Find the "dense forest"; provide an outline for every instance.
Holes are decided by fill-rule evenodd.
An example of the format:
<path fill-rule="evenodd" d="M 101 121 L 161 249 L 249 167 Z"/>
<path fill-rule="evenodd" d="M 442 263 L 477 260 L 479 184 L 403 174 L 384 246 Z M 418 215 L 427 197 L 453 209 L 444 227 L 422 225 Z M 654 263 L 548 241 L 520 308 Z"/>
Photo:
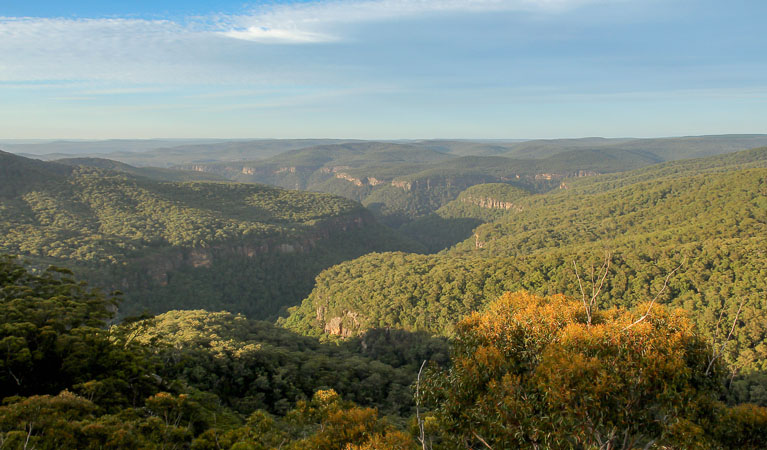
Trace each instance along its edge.
<path fill-rule="evenodd" d="M 395 143 L 355 142 L 296 142 L 292 150 L 258 161 L 193 164 L 191 171 L 135 166 L 94 157 L 45 162 L 0 153 L 0 448 L 387 449 L 574 448 L 642 448 L 759 449 L 767 444 L 767 147 L 727 153 L 760 136 L 720 137 L 675 140 L 567 140 L 502 143 L 447 141 Z M 232 154 L 247 152 L 247 144 L 230 142 Z M 252 183 L 260 172 L 271 185 Z M 273 151 L 271 140 L 261 150 Z"/>
<path fill-rule="evenodd" d="M 326 344 L 235 315 L 200 311 L 173 311 L 154 318 L 134 318 L 106 328 L 117 299 L 106 297 L 71 278 L 69 271 L 53 268 L 34 274 L 9 257 L 0 258 L 0 383 L 4 400 L 0 410 L 0 443 L 8 448 L 143 448 L 356 449 L 473 448 L 490 442 L 502 448 L 590 448 L 607 445 L 614 447 L 759 448 L 767 441 L 767 409 L 752 405 L 728 406 L 722 401 L 727 372 L 681 310 L 671 312 L 657 304 L 635 310 L 601 309 L 585 314 L 580 302 L 561 296 L 544 298 L 525 293 L 507 294 L 459 323 L 448 362 L 445 342 L 425 335 L 381 330 L 341 344 Z M 425 373 L 418 362 L 431 360 Z"/>
<path fill-rule="evenodd" d="M 433 255 L 394 253 L 371 254 L 333 267 L 319 275 L 312 293 L 284 322 L 285 327 L 317 337 L 327 333 L 351 336 L 370 328 L 393 327 L 453 336 L 455 319 L 480 309 L 503 292 L 524 289 L 535 293 L 581 295 L 576 270 L 591 284 L 595 268 L 609 261 L 609 272 L 598 300 L 601 305 L 630 307 L 654 297 L 661 289 L 667 274 L 671 276 L 658 301 L 688 310 L 703 334 L 713 339 L 721 330 L 721 323 L 732 323 L 741 305 L 739 334 L 725 345 L 725 358 L 731 365 L 739 397 L 767 404 L 764 388 L 752 380 L 764 378 L 767 298 L 767 254 L 767 169 L 767 149 L 763 148 L 734 154 L 665 164 L 620 175 L 597 177 L 572 182 L 567 188 L 541 195 L 522 196 L 500 219 L 478 227 L 472 237 L 449 250 Z M 434 228 L 433 235 L 450 229 Z"/>
<path fill-rule="evenodd" d="M 513 184 L 528 190 L 542 192 L 558 186 L 564 178 L 626 171 L 665 161 L 727 153 L 767 145 L 767 135 L 724 135 L 657 139 L 602 139 L 598 138 L 543 140 L 516 142 L 494 141 L 466 141 L 340 142 L 304 147 L 265 157 L 259 152 L 254 152 L 255 158 L 218 158 L 211 154 L 205 159 L 174 166 L 242 182 L 257 182 L 290 188 L 332 193 L 360 202 L 374 212 L 381 221 L 396 228 L 432 213 L 452 200 L 465 189 L 477 184 L 501 182 Z M 134 156 L 132 161 L 142 162 Z"/>
<path fill-rule="evenodd" d="M 41 267 L 54 264 L 72 268 L 99 287 L 126 292 L 121 315 L 144 311 L 161 312 L 176 308 L 228 309 L 264 319 L 278 314 L 282 308 L 296 303 L 311 290 L 313 278 L 319 271 L 334 264 L 375 250 L 420 250 L 421 246 L 378 224 L 369 213 L 354 202 L 326 194 L 291 191 L 262 185 L 192 181 L 166 181 L 186 177 L 187 173 L 164 170 L 157 173 L 142 169 L 133 174 L 88 166 L 40 162 L 0 152 L 0 251 L 24 255 Z"/>
<path fill-rule="evenodd" d="M 579 149 L 557 154 L 543 159 L 516 159 L 503 156 L 457 156 L 412 144 L 372 143 L 347 143 L 296 150 L 258 161 L 209 163 L 180 165 L 180 169 L 198 171 L 243 182 L 258 182 L 290 188 L 326 192 L 359 201 L 389 225 L 398 226 L 433 212 L 455 198 L 463 190 L 477 184 L 500 182 L 509 183 L 528 190 L 545 191 L 557 186 L 563 178 L 583 176 L 626 170 L 660 162 L 660 158 L 650 153 L 632 150 Z"/>

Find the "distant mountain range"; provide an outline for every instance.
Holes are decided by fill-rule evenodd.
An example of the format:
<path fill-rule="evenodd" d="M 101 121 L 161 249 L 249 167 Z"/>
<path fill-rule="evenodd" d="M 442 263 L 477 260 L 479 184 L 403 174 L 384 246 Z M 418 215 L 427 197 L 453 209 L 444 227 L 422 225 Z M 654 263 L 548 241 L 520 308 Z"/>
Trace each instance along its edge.
<path fill-rule="evenodd" d="M 594 138 L 515 141 L 471 140 L 366 141 L 321 139 L 278 140 L 274 139 L 227 141 L 120 140 L 89 142 L 66 141 L 11 145 L 14 151 L 31 150 L 41 153 L 44 149 L 75 152 L 81 147 L 83 155 L 52 153 L 34 157 L 59 160 L 63 163 L 104 168 L 166 181 L 195 180 L 253 182 L 293 189 L 326 192 L 360 202 L 374 213 L 383 223 L 398 228 L 431 214 L 454 199 L 466 188 L 482 183 L 507 183 L 531 192 L 543 192 L 567 183 L 566 179 L 631 170 L 665 161 L 720 154 L 767 145 L 767 135 L 713 135 L 705 136 L 643 139 L 625 138 L 616 139 Z M 92 152 L 97 152 L 99 160 L 93 158 Z"/>
<path fill-rule="evenodd" d="M 234 181 L 263 183 L 289 188 L 333 193 L 361 202 L 386 223 L 396 227 L 432 213 L 452 200 L 464 189 L 477 184 L 498 182 L 511 184 L 533 192 L 541 192 L 557 187 L 566 179 L 630 170 L 664 161 L 726 153 L 767 144 L 767 135 L 728 135 L 659 139 L 611 139 L 595 138 L 504 142 L 468 141 L 354 142 L 322 145 L 287 151 L 271 157 L 239 161 L 200 162 L 178 165 L 174 168 L 220 176 Z"/>
<path fill-rule="evenodd" d="M 258 160 L 292 150 L 335 144 L 372 142 L 345 139 L 156 139 L 138 140 L 60 140 L 56 141 L 34 140 L 0 140 L 0 149 L 11 152 L 48 160 L 70 157 L 95 156 L 119 161 L 136 166 L 168 167 L 177 164 L 201 163 L 221 161 Z M 653 138 L 599 138 L 508 140 L 471 140 L 443 139 L 376 141 L 387 144 L 402 144 L 456 156 L 504 156 L 516 158 L 543 158 L 567 151 L 586 149 L 607 148 L 615 150 L 637 150 L 648 151 L 665 160 L 705 156 L 759 147 L 767 144 L 767 135 L 763 134 L 747 135 L 723 135 Z"/>

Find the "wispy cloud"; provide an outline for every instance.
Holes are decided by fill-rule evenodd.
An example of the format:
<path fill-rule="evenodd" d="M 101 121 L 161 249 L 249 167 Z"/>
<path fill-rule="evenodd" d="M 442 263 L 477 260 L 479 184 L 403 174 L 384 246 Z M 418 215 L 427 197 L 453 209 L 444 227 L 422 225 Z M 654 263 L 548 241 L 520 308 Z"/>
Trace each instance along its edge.
<path fill-rule="evenodd" d="M 265 6 L 236 15 L 217 15 L 189 18 L 183 21 L 118 18 L 18 18 L 0 17 L 0 81 L 31 80 L 115 80 L 133 82 L 173 81 L 178 82 L 233 82 L 252 81 L 259 76 L 235 57 L 242 48 L 235 46 L 235 42 L 270 44 L 309 44 L 334 42 L 354 38 L 353 25 L 432 15 L 502 11 L 538 11 L 559 12 L 585 4 L 608 0 L 329 0 L 323 1 Z M 260 55 L 247 55 L 256 59 Z M 274 78 L 273 66 L 270 75 Z"/>
<path fill-rule="evenodd" d="M 332 35 L 297 29 L 274 28 L 267 26 L 251 26 L 244 29 L 234 29 L 229 31 L 221 32 L 222 35 L 232 38 L 255 42 L 272 43 L 293 43 L 297 44 L 304 43 L 333 42 L 339 39 Z"/>
<path fill-rule="evenodd" d="M 185 56 L 184 50 L 189 48 L 200 39 L 199 34 L 171 21 L 154 21 L 128 19 L 0 18 L 0 58 L 5 62 L 0 74 L 0 81 L 82 80 L 94 80 L 148 81 L 144 69 L 150 64 L 159 74 L 173 65 L 184 64 Z"/>
<path fill-rule="evenodd" d="M 558 12 L 589 3 L 594 3 L 600 0 L 380 0 L 376 1 L 333 0 L 308 3 L 284 4 L 256 10 L 248 14 L 227 17 L 233 29 L 220 32 L 225 36 L 249 41 L 269 43 L 313 43 L 338 41 L 343 39 L 338 26 L 360 23 L 421 16 L 431 14 L 470 13 L 501 11 L 539 11 Z"/>

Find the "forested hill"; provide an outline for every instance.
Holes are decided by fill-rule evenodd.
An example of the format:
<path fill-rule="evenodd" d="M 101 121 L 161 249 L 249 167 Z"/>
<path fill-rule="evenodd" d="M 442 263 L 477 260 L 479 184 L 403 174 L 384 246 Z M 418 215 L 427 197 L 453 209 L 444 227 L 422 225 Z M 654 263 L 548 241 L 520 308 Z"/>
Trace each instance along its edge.
<path fill-rule="evenodd" d="M 594 138 L 511 141 L 458 140 L 366 141 L 321 139 L 283 140 L 204 141 L 173 146 L 171 141 L 123 141 L 82 142 L 83 155 L 40 155 L 44 159 L 66 158 L 68 164 L 92 165 L 168 181 L 221 180 L 262 183 L 286 188 L 324 192 L 342 196 L 360 202 L 374 212 L 378 219 L 395 228 L 427 216 L 456 198 L 461 191 L 476 184 L 503 182 L 536 192 L 542 192 L 557 187 L 568 178 L 625 171 L 665 161 L 727 153 L 767 145 L 767 135 L 717 135 L 647 139 L 625 138 L 616 139 Z M 44 152 L 46 148 L 76 152 L 78 143 L 55 142 L 38 144 L 11 144 L 14 151 Z M 87 151 L 101 151 L 100 157 L 129 164 L 133 167 L 95 158 Z M 170 167 L 198 173 L 194 175 L 160 169 Z M 125 151 L 106 151 L 118 149 L 123 142 Z"/>
<path fill-rule="evenodd" d="M 120 162 L 107 159 L 91 157 L 71 158 L 56 159 L 56 163 L 74 166 L 83 166 L 103 169 L 120 172 L 161 181 L 229 181 L 225 178 L 214 174 L 153 167 L 136 167 Z"/>
<path fill-rule="evenodd" d="M 131 319 L 107 328 L 115 302 L 56 268 L 34 273 L 7 256 L 0 256 L 0 417 L 0 442 L 4 448 L 79 449 L 168 449 L 402 450 L 421 448 L 468 448 L 598 448 L 638 441 L 642 448 L 654 448 L 761 449 L 767 440 L 767 409 L 733 399 L 724 365 L 711 356 L 716 348 L 695 332 L 684 314 L 661 307 L 599 310 L 586 322 L 581 302 L 558 295 L 542 298 L 522 292 L 500 296 L 482 313 L 476 313 L 456 325 L 459 332 L 448 357 L 448 341 L 388 328 L 338 343 L 322 343 L 267 324 L 224 312 L 171 311 L 152 318 Z"/>
<path fill-rule="evenodd" d="M 761 147 L 767 145 L 767 135 L 761 134 L 732 134 L 728 135 L 716 135 L 661 138 L 622 138 L 616 139 L 594 138 L 537 140 L 516 143 L 502 154 L 510 157 L 525 158 L 541 158 L 572 150 L 583 149 L 601 149 L 607 151 L 643 151 L 652 153 L 662 160 L 667 161 L 709 156 L 740 151 L 751 148 Z"/>
<path fill-rule="evenodd" d="M 125 291 L 124 313 L 148 309 L 155 312 L 182 307 L 200 307 L 237 311 L 264 318 L 274 315 L 283 307 L 296 303 L 310 291 L 314 276 L 325 267 L 375 250 L 420 249 L 381 225 L 357 203 L 327 194 L 299 192 L 252 184 L 193 182 L 162 182 L 125 173 L 82 166 L 71 166 L 28 159 L 0 152 L 0 251 L 24 256 L 41 266 L 53 263 L 73 268 L 99 286 Z"/>
<path fill-rule="evenodd" d="M 65 178 L 71 174 L 73 168 L 64 165 L 49 163 L 43 163 L 14 155 L 6 152 L 0 151 L 0 176 L 2 180 L 0 184 L 0 194 L 6 197 L 9 197 L 25 191 L 30 188 L 47 186 L 52 183 L 62 182 Z"/>
<path fill-rule="evenodd" d="M 745 302 L 740 323 L 746 329 L 726 346 L 728 362 L 742 371 L 767 370 L 767 352 L 763 344 L 767 336 L 767 225 L 767 147 L 726 156 L 667 163 L 628 173 L 584 179 L 551 193 L 518 197 L 513 209 L 494 222 L 478 227 L 474 236 L 452 249 L 436 255 L 388 253 L 370 255 L 327 269 L 317 279 L 317 286 L 300 307 L 294 308 L 285 325 L 306 334 L 354 335 L 368 328 L 393 327 L 451 335 L 455 318 L 483 308 L 486 303 L 503 292 L 524 289 L 541 294 L 564 293 L 581 298 L 574 262 L 583 278 L 586 292 L 591 292 L 592 275 L 609 253 L 610 269 L 599 298 L 601 303 L 628 306 L 652 299 L 662 290 L 658 300 L 664 304 L 687 309 L 706 335 L 714 336 L 718 316 L 723 312 L 722 323 L 731 323 L 740 304 Z M 668 288 L 662 289 L 664 278 L 671 273 Z"/>
<path fill-rule="evenodd" d="M 387 223 L 397 226 L 429 214 L 457 197 L 462 190 L 477 184 L 499 182 L 509 183 L 532 191 L 544 191 L 558 186 L 563 179 L 629 170 L 663 161 L 654 154 L 638 150 L 577 149 L 540 159 L 516 159 L 499 156 L 461 156 L 444 153 L 423 145 L 373 142 L 359 142 L 314 147 L 287 152 L 264 160 L 180 165 L 180 169 L 213 174 L 237 181 L 258 182 L 294 189 L 301 189 L 331 193 L 359 201 Z"/>
<path fill-rule="evenodd" d="M 627 171 L 671 160 L 723 154 L 760 146 L 767 145 L 767 135 L 723 135 L 648 139 L 609 139 L 599 138 L 536 140 L 522 142 L 504 141 L 431 141 L 387 142 L 365 141 L 333 143 L 290 150 L 270 157 L 256 159 L 204 161 L 179 165 L 180 169 L 214 175 L 237 181 L 264 183 L 289 188 L 331 193 L 358 201 L 373 211 L 379 219 L 392 226 L 412 228 L 409 223 L 429 216 L 454 199 L 466 188 L 479 184 L 502 182 L 535 192 L 546 192 L 573 178 Z"/>
<path fill-rule="evenodd" d="M 435 212 L 417 219 L 400 227 L 400 231 L 427 246 L 430 251 L 434 253 L 452 246 L 470 236 L 475 228 L 484 223 L 496 220 L 508 214 L 513 214 L 519 211 L 521 199 L 532 194 L 531 192 L 507 183 L 487 183 L 475 185 L 460 193 L 456 199 L 441 207 Z"/>
<path fill-rule="evenodd" d="M 24 156 L 33 155 L 37 158 L 50 161 L 65 158 L 79 158 L 98 157 L 117 161 L 139 167 L 147 166 L 165 168 L 179 164 L 220 161 L 253 160 L 269 157 L 292 150 L 336 143 L 350 142 L 350 140 L 326 139 L 254 139 L 247 140 L 185 139 L 172 139 L 118 140 L 33 142 L 15 141 L 5 143 L 0 140 L 0 146 L 11 152 Z"/>

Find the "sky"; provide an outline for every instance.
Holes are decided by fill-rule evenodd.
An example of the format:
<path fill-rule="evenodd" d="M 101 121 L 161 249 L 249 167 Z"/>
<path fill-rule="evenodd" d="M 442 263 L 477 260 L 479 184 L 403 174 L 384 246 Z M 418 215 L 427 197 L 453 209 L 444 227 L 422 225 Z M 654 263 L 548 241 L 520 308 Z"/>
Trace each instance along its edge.
<path fill-rule="evenodd" d="M 0 0 L 0 139 L 213 138 L 292 138 L 317 137 L 375 139 L 467 138 L 649 137 L 736 133 L 767 133 L 767 1 L 761 0 L 425 0 L 215 1 L 190 0 L 70 1 Z"/>

